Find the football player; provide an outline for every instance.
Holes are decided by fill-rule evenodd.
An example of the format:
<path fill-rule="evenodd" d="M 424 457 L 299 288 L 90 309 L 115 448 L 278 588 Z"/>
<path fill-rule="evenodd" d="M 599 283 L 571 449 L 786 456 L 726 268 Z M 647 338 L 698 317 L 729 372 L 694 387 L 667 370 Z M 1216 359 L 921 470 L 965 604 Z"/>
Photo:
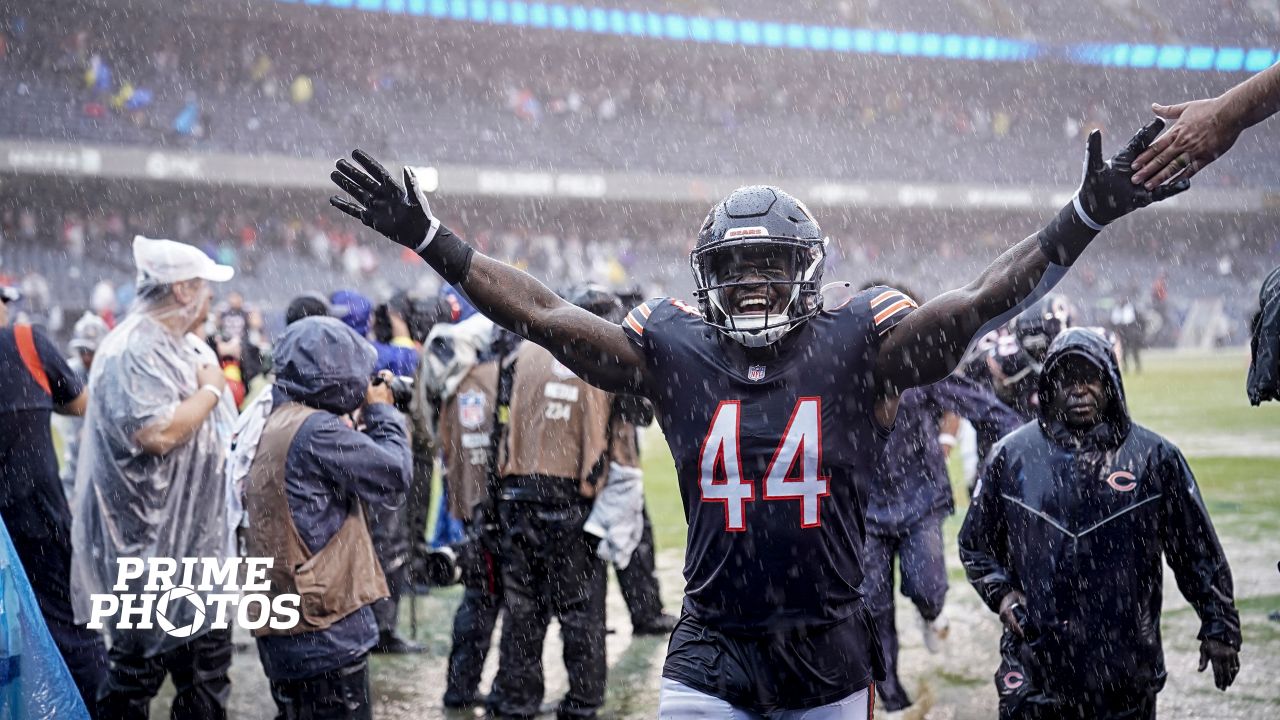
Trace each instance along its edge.
<path fill-rule="evenodd" d="M 1164 124 L 1156 119 L 1138 132 L 1118 155 L 1104 162 L 1099 131 L 1089 135 L 1081 187 L 1043 229 L 1006 250 L 976 280 L 920 305 L 890 287 L 872 287 L 835 308 L 824 308 L 820 293 L 827 241 L 805 204 L 769 185 L 740 188 L 714 206 L 700 230 L 690 260 L 697 286 L 694 304 L 668 298 L 646 301 L 616 325 L 574 306 L 528 275 L 475 250 L 435 218 L 412 168 L 404 168 L 403 185 L 364 151 L 339 161 L 330 178 L 351 197 L 332 197 L 332 205 L 416 253 L 495 322 L 550 350 L 565 366 L 602 389 L 645 396 L 652 401 L 674 456 L 688 525 L 684 614 L 674 631 L 663 672 L 660 715 L 675 718 L 804 712 L 808 718 L 866 718 L 873 701 L 872 680 L 883 673 L 872 620 L 860 594 L 867 485 L 894 420 L 902 391 L 942 379 L 954 369 L 971 340 L 1002 323 L 1057 282 L 1105 225 L 1139 208 L 1188 189 L 1183 181 L 1149 190 L 1129 182 L 1130 162 L 1158 135 Z"/>

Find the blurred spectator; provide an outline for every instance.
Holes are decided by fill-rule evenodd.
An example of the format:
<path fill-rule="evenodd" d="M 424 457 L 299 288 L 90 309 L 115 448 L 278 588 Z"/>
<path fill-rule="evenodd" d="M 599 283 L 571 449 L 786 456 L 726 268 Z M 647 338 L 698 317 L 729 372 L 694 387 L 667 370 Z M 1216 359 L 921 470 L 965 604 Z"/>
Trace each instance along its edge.
<path fill-rule="evenodd" d="M 25 324 L 7 326 L 6 298 L 13 295 L 0 295 L 0 425 L 5 429 L 0 434 L 0 516 L 11 534 L 17 554 L 28 574 L 44 619 L 85 703 L 92 709 L 106 670 L 106 651 L 100 635 L 75 622 L 71 605 L 72 517 L 59 477 L 57 457 L 50 430 L 51 413 L 80 416 L 85 412 L 88 396 L 83 384 L 42 331 Z"/>
<path fill-rule="evenodd" d="M 73 355 L 67 359 L 67 364 L 81 384 L 87 386 L 89 373 L 98 347 L 110 330 L 102 319 L 87 310 L 75 324 L 69 347 Z M 61 476 L 66 497 L 70 501 L 74 486 L 83 420 L 81 415 L 68 415 L 54 419 L 63 443 L 63 458 Z"/>

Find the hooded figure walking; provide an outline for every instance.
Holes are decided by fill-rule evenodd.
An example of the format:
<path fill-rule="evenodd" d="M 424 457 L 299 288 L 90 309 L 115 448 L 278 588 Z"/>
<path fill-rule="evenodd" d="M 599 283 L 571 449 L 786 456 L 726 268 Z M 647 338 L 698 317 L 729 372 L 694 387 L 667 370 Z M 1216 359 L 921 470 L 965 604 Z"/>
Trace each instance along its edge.
<path fill-rule="evenodd" d="M 1006 626 L 1000 642 L 1002 661 L 995 677 L 1001 718 L 1120 719 L 1155 719 L 1156 695 L 1167 681 L 1160 635 L 1162 595 L 1162 556 L 1168 560 L 1181 591 L 1200 617 L 1200 671 L 1212 664 L 1216 687 L 1226 691 L 1238 672 L 1241 635 L 1230 570 L 1191 471 L 1179 450 L 1169 441 L 1130 420 L 1116 358 L 1108 341 L 1094 331 L 1078 328 L 1063 332 L 1051 346 L 1040 382 L 1039 419 L 1015 431 L 996 446 L 982 474 L 960 534 L 960 554 L 970 582 Z"/>

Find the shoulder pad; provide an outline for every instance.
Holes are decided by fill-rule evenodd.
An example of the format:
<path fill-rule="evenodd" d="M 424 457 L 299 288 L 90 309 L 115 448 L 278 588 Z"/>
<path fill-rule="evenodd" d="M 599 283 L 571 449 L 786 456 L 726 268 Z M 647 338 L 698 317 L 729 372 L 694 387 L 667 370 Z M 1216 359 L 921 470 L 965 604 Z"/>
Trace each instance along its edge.
<path fill-rule="evenodd" d="M 628 337 L 637 345 L 643 348 L 645 329 L 653 313 L 665 305 L 669 305 L 684 313 L 700 318 L 701 314 L 696 308 L 681 300 L 674 298 L 655 298 L 646 301 L 637 306 L 626 315 L 621 324 Z"/>
<path fill-rule="evenodd" d="M 917 303 L 910 297 L 898 290 L 884 286 L 878 286 L 868 290 L 868 297 L 872 318 L 872 324 L 875 331 L 878 335 L 883 335 L 893 328 L 904 318 L 918 307 Z"/>

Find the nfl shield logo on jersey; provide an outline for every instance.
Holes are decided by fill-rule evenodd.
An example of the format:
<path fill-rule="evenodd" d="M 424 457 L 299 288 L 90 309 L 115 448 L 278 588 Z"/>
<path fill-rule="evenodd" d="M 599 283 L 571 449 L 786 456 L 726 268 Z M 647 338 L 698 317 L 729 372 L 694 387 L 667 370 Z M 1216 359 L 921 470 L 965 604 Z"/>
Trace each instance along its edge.
<path fill-rule="evenodd" d="M 485 394 L 479 391 L 471 390 L 460 394 L 457 399 L 458 419 L 460 424 L 466 429 L 473 430 L 480 428 L 484 423 L 486 402 Z"/>
<path fill-rule="evenodd" d="M 764 379 L 765 375 L 765 367 L 762 365 L 753 365 L 748 368 L 747 379 L 753 382 L 758 382 Z"/>

